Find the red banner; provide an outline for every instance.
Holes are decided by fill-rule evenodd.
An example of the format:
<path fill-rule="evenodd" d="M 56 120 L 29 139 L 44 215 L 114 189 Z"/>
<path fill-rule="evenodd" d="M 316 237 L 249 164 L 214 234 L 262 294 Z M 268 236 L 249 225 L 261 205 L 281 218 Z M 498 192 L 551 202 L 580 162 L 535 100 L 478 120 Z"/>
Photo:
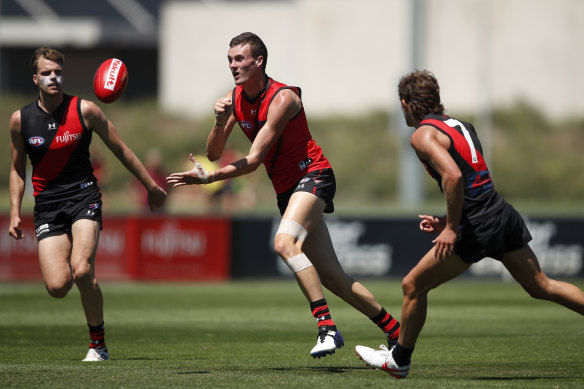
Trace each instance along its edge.
<path fill-rule="evenodd" d="M 96 276 L 99 281 L 124 280 L 157 280 L 161 281 L 178 280 L 188 281 L 197 280 L 227 280 L 230 276 L 231 234 L 231 224 L 228 219 L 211 218 L 129 217 L 105 216 L 96 258 Z M 38 260 L 38 245 L 31 216 L 24 216 L 23 221 L 24 239 L 17 241 L 5 233 L 0 236 L 0 280 L 42 280 Z M 1 214 L 0 223 L 5 232 L 8 231 L 9 217 Z"/>
<path fill-rule="evenodd" d="M 130 271 L 128 264 L 128 259 L 132 257 L 135 251 L 136 241 L 135 233 L 132 235 L 132 227 L 137 224 L 137 220 L 132 218 L 124 217 L 109 217 L 107 216 L 103 218 L 103 228 L 100 234 L 95 266 L 96 277 L 98 281 L 105 280 L 119 280 L 136 279 L 137 273 Z"/>
<path fill-rule="evenodd" d="M 176 219 L 142 219 L 140 228 L 141 232 L 139 253 L 138 278 L 148 280 L 226 280 L 230 274 L 230 224 L 227 220 L 217 219 L 178 218 Z"/>
<path fill-rule="evenodd" d="M 10 218 L 6 215 L 0 215 L 0 280 L 4 281 L 17 280 L 38 280 L 43 279 L 38 261 L 38 243 L 33 223 L 32 216 L 22 216 L 22 224 L 23 238 L 20 240 L 16 240 L 7 233 L 9 228 Z"/>

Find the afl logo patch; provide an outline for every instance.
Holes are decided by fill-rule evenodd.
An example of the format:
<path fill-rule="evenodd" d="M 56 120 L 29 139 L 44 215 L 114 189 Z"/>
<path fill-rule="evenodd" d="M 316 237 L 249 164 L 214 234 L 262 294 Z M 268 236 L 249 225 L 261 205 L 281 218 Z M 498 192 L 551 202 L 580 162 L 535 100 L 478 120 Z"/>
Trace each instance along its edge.
<path fill-rule="evenodd" d="M 28 139 L 28 143 L 33 146 L 37 147 L 43 145 L 45 142 L 44 138 L 43 138 L 39 136 L 35 136 Z"/>

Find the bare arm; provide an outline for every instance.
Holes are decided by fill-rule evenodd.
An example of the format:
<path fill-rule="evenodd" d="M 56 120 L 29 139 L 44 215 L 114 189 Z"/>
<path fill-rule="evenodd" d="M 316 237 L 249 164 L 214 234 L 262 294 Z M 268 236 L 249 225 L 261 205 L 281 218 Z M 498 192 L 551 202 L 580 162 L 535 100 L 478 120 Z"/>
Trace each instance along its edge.
<path fill-rule="evenodd" d="M 454 244 L 457 236 L 462 210 L 463 200 L 464 196 L 462 178 L 462 173 L 448 152 L 449 140 L 444 138 L 440 138 L 442 134 L 437 130 L 430 126 L 422 126 L 415 131 L 410 139 L 410 143 L 420 158 L 427 162 L 442 177 L 442 186 L 446 202 L 446 217 L 444 227 L 437 238 L 433 241 L 435 244 L 435 257 L 439 258 L 443 258 L 453 253 Z"/>
<path fill-rule="evenodd" d="M 211 161 L 215 161 L 220 158 L 228 138 L 236 122 L 236 119 L 233 113 L 231 97 L 231 92 L 217 101 L 214 108 L 215 112 L 215 123 L 208 137 L 206 146 L 207 158 Z"/>
<path fill-rule="evenodd" d="M 166 196 L 166 192 L 156 184 L 141 162 L 121 138 L 115 127 L 107 118 L 101 109 L 94 103 L 83 99 L 81 107 L 83 118 L 88 128 L 96 132 L 102 139 L 106 145 L 122 163 L 144 186 L 148 191 L 148 198 L 151 209 L 162 206 Z"/>
<path fill-rule="evenodd" d="M 293 91 L 286 89 L 277 94 L 271 104 L 266 123 L 258 133 L 253 143 L 247 156 L 213 172 L 208 176 L 212 177 L 209 181 L 201 180 L 200 176 L 195 169 L 185 172 L 171 174 L 166 180 L 176 186 L 191 184 L 199 184 L 228 179 L 236 177 L 250 173 L 256 170 L 283 132 L 289 120 L 293 118 L 300 110 L 302 106 L 300 98 Z M 232 120 L 234 125 L 235 119 L 231 113 L 228 122 Z"/>
<path fill-rule="evenodd" d="M 9 180 L 10 214 L 10 223 L 8 232 L 14 239 L 21 239 L 23 236 L 21 228 L 21 222 L 20 213 L 22 200 L 25 188 L 26 170 L 26 154 L 24 141 L 21 134 L 21 118 L 20 111 L 15 111 L 11 117 L 10 122 L 10 131 L 11 139 L 10 143 L 11 161 L 11 166 Z"/>

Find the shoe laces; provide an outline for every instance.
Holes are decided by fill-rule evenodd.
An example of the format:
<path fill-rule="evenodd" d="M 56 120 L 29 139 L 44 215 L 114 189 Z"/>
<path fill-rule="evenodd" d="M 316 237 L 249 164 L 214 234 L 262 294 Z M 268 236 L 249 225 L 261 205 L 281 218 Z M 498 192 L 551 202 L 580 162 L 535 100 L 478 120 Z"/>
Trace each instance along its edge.
<path fill-rule="evenodd" d="M 328 335 L 329 329 L 327 326 L 323 326 L 319 327 L 319 332 L 317 338 L 321 344 L 322 343 L 323 343 Z"/>
<path fill-rule="evenodd" d="M 390 355 L 391 351 L 385 345 L 381 345 L 379 346 L 380 350 L 379 353 L 384 356 L 388 357 Z"/>

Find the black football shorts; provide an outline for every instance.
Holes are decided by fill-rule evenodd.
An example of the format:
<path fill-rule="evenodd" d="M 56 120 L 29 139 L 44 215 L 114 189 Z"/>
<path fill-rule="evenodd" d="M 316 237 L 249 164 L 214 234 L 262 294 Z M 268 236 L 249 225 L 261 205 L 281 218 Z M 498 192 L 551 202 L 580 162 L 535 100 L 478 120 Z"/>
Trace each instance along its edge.
<path fill-rule="evenodd" d="M 507 202 L 500 212 L 490 216 L 483 220 L 472 224 L 463 224 L 460 228 L 454 250 L 457 255 L 466 263 L 475 263 L 486 257 L 490 257 L 500 261 L 502 260 L 505 253 L 519 249 L 525 246 L 528 242 L 533 239 L 524 221 L 519 213 Z"/>
<path fill-rule="evenodd" d="M 288 190 L 277 195 L 277 203 L 281 215 L 283 215 L 288 205 L 290 198 L 293 193 L 301 191 L 311 193 L 324 200 L 326 204 L 324 212 L 326 213 L 330 213 L 334 212 L 334 205 L 333 201 L 336 191 L 336 182 L 333 170 L 329 168 L 330 169 L 322 169 L 311 172 L 298 181 L 298 183 Z"/>
<path fill-rule="evenodd" d="M 61 201 L 39 204 L 35 204 L 34 211 L 34 222 L 36 234 L 39 241 L 48 237 L 71 233 L 71 227 L 74 222 L 81 219 L 87 219 L 97 221 L 102 229 L 102 206 L 101 193 L 98 191 L 91 191 L 81 198 L 77 197 Z"/>

